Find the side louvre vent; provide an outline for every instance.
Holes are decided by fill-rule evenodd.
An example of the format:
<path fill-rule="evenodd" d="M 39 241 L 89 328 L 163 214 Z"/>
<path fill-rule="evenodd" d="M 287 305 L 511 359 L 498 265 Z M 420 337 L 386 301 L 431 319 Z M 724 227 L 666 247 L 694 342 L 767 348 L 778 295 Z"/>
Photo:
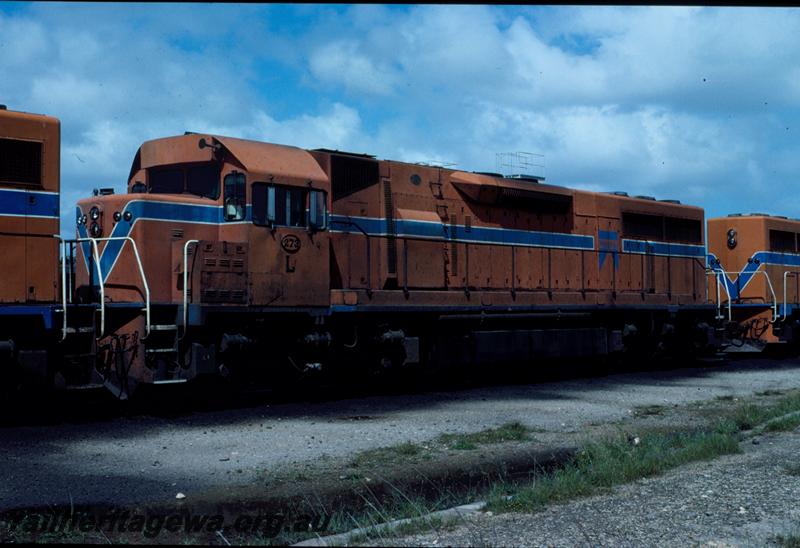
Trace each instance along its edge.
<path fill-rule="evenodd" d="M 340 155 L 331 155 L 331 175 L 332 197 L 334 201 L 341 199 L 370 186 L 378 184 L 379 178 L 379 163 L 373 159 L 362 158 Z"/>
<path fill-rule="evenodd" d="M 384 179 L 383 184 L 385 213 L 387 232 L 387 266 L 389 274 L 396 274 L 397 269 L 396 248 L 396 229 L 394 215 L 394 210 L 392 196 L 391 183 L 389 179 Z"/>

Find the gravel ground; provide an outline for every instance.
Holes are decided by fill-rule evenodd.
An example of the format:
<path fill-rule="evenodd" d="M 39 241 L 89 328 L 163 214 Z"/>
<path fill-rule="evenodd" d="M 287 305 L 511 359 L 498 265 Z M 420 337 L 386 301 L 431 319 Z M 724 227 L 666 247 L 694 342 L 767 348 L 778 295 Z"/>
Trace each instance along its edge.
<path fill-rule="evenodd" d="M 139 416 L 88 423 L 0 427 L 2 470 L 0 474 L 0 510 L 45 505 L 171 503 L 180 491 L 190 500 L 208 493 L 236 496 L 237 489 L 252 486 L 271 471 L 295 465 L 325 462 L 326 457 L 345 457 L 363 450 L 405 442 L 428 441 L 443 432 L 476 432 L 516 420 L 556 438 L 573 436 L 588 426 L 630 418 L 635 407 L 652 405 L 671 406 L 722 396 L 748 395 L 761 390 L 800 388 L 800 361 L 749 360 L 716 367 L 611 376 L 532 385 L 487 387 L 471 390 L 362 398 L 321 403 L 295 403 L 210 412 L 193 412 L 177 417 Z"/>
<path fill-rule="evenodd" d="M 744 454 L 727 456 L 708 462 L 696 463 L 676 469 L 663 476 L 641 480 L 615 489 L 613 493 L 550 507 L 541 512 L 532 514 L 499 514 L 479 513 L 467 517 L 453 529 L 406 537 L 372 540 L 369 544 L 420 546 L 763 546 L 771 543 L 775 535 L 800 534 L 800 476 L 785 470 L 787 465 L 797 465 L 800 448 L 800 431 L 760 436 L 758 446 L 748 440 L 742 443 Z"/>

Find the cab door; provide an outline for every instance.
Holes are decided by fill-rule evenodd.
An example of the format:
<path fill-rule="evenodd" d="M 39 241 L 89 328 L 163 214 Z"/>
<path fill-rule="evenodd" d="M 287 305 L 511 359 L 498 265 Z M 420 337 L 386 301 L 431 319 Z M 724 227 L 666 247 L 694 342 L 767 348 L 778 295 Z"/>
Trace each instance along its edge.
<path fill-rule="evenodd" d="M 25 191 L 26 248 L 25 255 L 26 300 L 30 302 L 39 301 L 51 302 L 56 300 L 58 285 L 58 266 L 59 259 L 58 240 L 52 236 L 58 233 L 59 223 L 59 197 L 58 193 L 31 191 Z"/>
<path fill-rule="evenodd" d="M 250 251 L 250 304 L 254 306 L 287 307 L 327 307 L 330 303 L 330 291 L 329 278 L 330 262 L 329 237 L 327 228 L 328 195 L 326 191 L 306 184 L 300 185 L 276 181 L 268 183 L 255 182 L 252 186 L 252 218 L 253 222 Z"/>

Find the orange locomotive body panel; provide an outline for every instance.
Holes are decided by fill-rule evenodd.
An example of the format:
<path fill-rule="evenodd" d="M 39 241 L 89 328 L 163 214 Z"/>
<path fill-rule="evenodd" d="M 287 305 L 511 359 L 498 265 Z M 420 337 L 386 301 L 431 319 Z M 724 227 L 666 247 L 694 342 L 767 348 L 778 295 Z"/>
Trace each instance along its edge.
<path fill-rule="evenodd" d="M 379 359 L 381 364 L 432 361 L 472 348 L 469 359 L 490 359 L 497 344 L 507 345 L 506 359 L 616 352 L 635 339 L 639 329 L 655 340 L 679 327 L 686 341 L 709 312 L 704 275 L 703 209 L 695 207 L 611 194 L 601 194 L 542 184 L 540 180 L 458 171 L 324 149 L 310 150 L 219 136 L 190 134 L 145 142 L 138 151 L 130 171 L 127 195 L 101 195 L 79 201 L 77 212 L 79 243 L 77 285 L 84 301 L 102 299 L 99 371 L 124 395 L 130 382 L 171 382 L 194 377 L 201 369 L 227 371 L 244 361 L 239 349 L 260 344 L 260 369 L 282 364 L 304 372 L 318 369 L 331 355 L 347 361 Z M 474 329 L 461 323 L 489 314 L 495 329 Z M 548 313 L 564 319 L 555 327 L 547 323 Z M 503 313 L 511 313 L 516 324 L 506 326 Z M 453 320 L 445 330 L 437 322 Z"/>
<path fill-rule="evenodd" d="M 0 291 L 0 303 L 56 302 L 58 294 L 58 240 L 53 236 L 59 233 L 60 121 L 52 117 L 0 109 L 0 247 L 3 251 L 0 263 L 4 273 Z"/>
<path fill-rule="evenodd" d="M 800 249 L 797 242 L 800 231 L 800 221 L 763 214 L 747 214 L 708 219 L 708 238 L 709 266 L 718 273 L 709 279 L 709 294 L 715 297 L 718 290 L 723 308 L 732 303 L 731 318 L 744 326 L 747 336 L 767 342 L 778 342 L 779 336 L 773 326 L 774 321 L 783 319 L 790 310 L 800 302 Z"/>
<path fill-rule="evenodd" d="M 447 304 L 479 302 L 509 304 L 519 299 L 540 303 L 541 295 L 524 297 L 524 293 L 548 292 L 547 300 L 562 303 L 706 303 L 705 284 L 702 277 L 704 251 L 702 208 L 570 189 L 549 185 L 324 151 L 311 151 L 222 137 L 189 135 L 146 142 L 139 150 L 131 172 L 129 195 L 100 196 L 78 202 L 78 217 L 89 216 L 79 227 L 81 237 L 97 236 L 106 299 L 113 303 L 145 300 L 138 261 L 126 236 L 138 242 L 139 258 L 149 286 L 151 303 L 180 303 L 182 295 L 183 257 L 187 241 L 246 243 L 246 300 L 227 303 L 266 306 L 328 307 L 331 298 L 343 300 L 339 290 L 360 291 L 358 303 L 406 303 L 412 290 L 428 305 L 443 297 Z M 330 231 L 308 229 L 309 190 L 316 191 L 330 209 Z M 215 165 L 207 187 L 186 194 L 187 172 Z M 268 191 L 280 195 L 281 223 L 261 222 Z M 89 267 L 89 244 L 84 241 L 81 286 L 97 275 L 97 265 Z M 178 186 L 153 188 L 152 177 L 174 169 Z M 198 147 L 198 139 L 213 139 L 220 149 Z M 331 166 L 341 157 L 352 163 L 336 173 Z M 224 181 L 239 176 L 239 190 Z M 439 295 L 443 291 L 459 294 L 456 298 Z M 297 191 L 297 205 L 288 195 Z M 475 291 L 487 294 L 481 297 L 470 296 Z"/>
<path fill-rule="evenodd" d="M 252 221 L 252 194 L 269 188 L 296 189 L 298 193 L 319 192 L 322 200 L 327 199 L 327 178 L 310 155 L 300 149 L 228 138 L 214 138 L 216 146 L 198 148 L 199 135 L 185 136 L 145 142 L 137 153 L 130 175 L 130 194 L 102 196 L 81 200 L 78 205 L 78 218 L 86 217 L 86 223 L 79 223 L 79 237 L 97 239 L 105 297 L 110 302 L 144 302 L 146 297 L 141 272 L 145 273 L 151 303 L 182 303 L 185 253 L 193 270 L 189 279 L 200 282 L 193 289 L 192 302 L 215 302 L 219 304 L 328 307 L 329 302 L 327 262 L 327 233 L 309 231 L 306 226 L 260 226 Z M 237 276 L 224 276 L 218 266 L 230 260 L 207 257 L 198 262 L 194 256 L 216 249 L 216 243 L 246 244 L 240 258 L 248 266 Z M 78 278 L 78 285 L 93 285 L 99 274 L 88 242 L 83 242 L 80 255 L 84 262 Z M 225 294 L 228 279 L 244 292 L 244 298 L 198 300 L 199 295 Z M 131 242 L 122 238 L 135 240 L 138 259 Z"/>
<path fill-rule="evenodd" d="M 704 270 L 703 212 L 700 208 L 637 198 L 579 191 L 527 181 L 368 158 L 329 152 L 314 152 L 332 179 L 332 303 L 353 305 L 493 305 L 502 306 L 548 304 L 579 305 L 629 304 L 705 304 L 707 300 Z M 343 158 L 349 164 L 337 174 L 333 158 Z M 368 171 L 372 180 L 346 181 L 356 173 L 361 178 Z"/>
<path fill-rule="evenodd" d="M 0 399 L 25 395 L 28 388 L 84 386 L 93 382 L 92 371 L 94 364 L 93 309 L 91 305 L 85 308 L 71 302 L 69 298 L 70 284 L 61 281 L 71 269 L 69 257 L 60 263 L 58 249 L 63 248 L 59 233 L 60 201 L 60 120 L 49 116 L 11 111 L 0 105 L 0 252 L 0 267 L 4 273 L 0 277 L 0 368 L 3 372 L 3 379 L 0 383 Z"/>

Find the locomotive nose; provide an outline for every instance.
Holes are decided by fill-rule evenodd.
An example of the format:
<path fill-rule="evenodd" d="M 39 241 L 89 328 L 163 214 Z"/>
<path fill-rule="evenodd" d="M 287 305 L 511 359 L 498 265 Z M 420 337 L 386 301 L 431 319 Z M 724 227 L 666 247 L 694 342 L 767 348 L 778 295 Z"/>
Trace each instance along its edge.
<path fill-rule="evenodd" d="M 98 238 L 102 236 L 103 232 L 103 210 L 97 205 L 93 205 L 89 211 L 87 223 L 88 225 L 88 232 L 91 237 Z"/>
<path fill-rule="evenodd" d="M 124 204 L 117 204 L 101 200 L 91 200 L 79 205 L 76 212 L 76 224 L 79 231 L 84 234 L 84 237 L 101 238 L 110 236 L 116 224 L 124 220 L 129 221 L 131 217 L 130 213 L 124 210 Z"/>

